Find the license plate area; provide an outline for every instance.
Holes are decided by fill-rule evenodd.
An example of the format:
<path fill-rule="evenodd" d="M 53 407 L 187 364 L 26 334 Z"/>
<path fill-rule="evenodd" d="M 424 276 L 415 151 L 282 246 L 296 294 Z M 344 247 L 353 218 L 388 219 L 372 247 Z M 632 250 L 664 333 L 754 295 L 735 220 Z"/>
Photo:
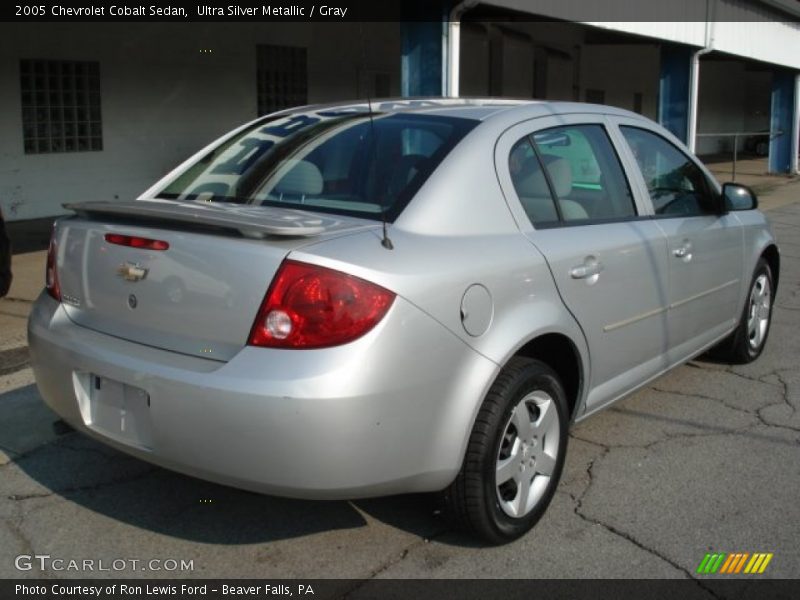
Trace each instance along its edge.
<path fill-rule="evenodd" d="M 86 426 L 114 440 L 148 450 L 152 448 L 152 425 L 150 409 L 150 396 L 144 389 L 91 373 L 74 373 L 74 380 L 82 416 Z"/>

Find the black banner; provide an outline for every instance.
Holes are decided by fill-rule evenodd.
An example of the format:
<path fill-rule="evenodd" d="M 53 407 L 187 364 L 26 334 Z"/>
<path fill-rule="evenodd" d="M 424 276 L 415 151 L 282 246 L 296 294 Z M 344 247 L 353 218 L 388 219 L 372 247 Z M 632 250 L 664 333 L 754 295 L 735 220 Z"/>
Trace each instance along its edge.
<path fill-rule="evenodd" d="M 289 1 L 227 0 L 174 0 L 148 0 L 119 0 L 115 2 L 61 0 L 33 1 L 1 7 L 2 20 L 16 22 L 156 22 L 335 22 L 386 21 L 441 21 L 448 8 L 445 1 L 433 0 L 426 2 L 418 0 L 407 1 L 391 0 L 370 1 L 364 0 L 335 0 L 330 3 L 302 0 Z"/>
<path fill-rule="evenodd" d="M 589 3 L 584 0 L 566 0 L 563 4 L 539 6 L 537 2 L 524 0 L 489 0 L 485 2 L 461 2 L 457 0 L 333 0 L 329 2 L 298 0 L 157 0 L 113 0 L 109 2 L 98 0 L 20 0 L 0 7 L 0 22 L 198 22 L 209 21 L 234 22 L 302 22 L 447 21 L 453 9 L 466 20 L 507 22 L 569 19 L 573 21 L 643 21 L 698 22 L 709 18 L 705 2 L 688 3 L 666 3 L 655 0 L 597 0 Z M 787 0 L 786 8 L 782 11 L 779 4 L 761 5 L 758 10 L 740 11 L 726 16 L 739 20 L 768 21 L 797 21 L 800 14 L 800 1 Z M 712 20 L 727 20 L 724 14 L 714 16 Z"/>
<path fill-rule="evenodd" d="M 235 579 L 161 580 L 68 579 L 64 580 L 0 580 L 0 596 L 3 600 L 33 598 L 41 600 L 139 599 L 167 598 L 173 600 L 217 600 L 235 598 L 306 598 L 321 599 L 386 600 L 412 598 L 416 600 L 487 600 L 497 598 L 508 600 L 556 599 L 561 600 L 603 599 L 624 600 L 698 600 L 745 599 L 796 600 L 800 594 L 800 580 L 773 580 L 752 578 L 743 579 L 627 580 L 397 580 L 334 580 L 328 579 L 288 580 L 239 580 Z"/>

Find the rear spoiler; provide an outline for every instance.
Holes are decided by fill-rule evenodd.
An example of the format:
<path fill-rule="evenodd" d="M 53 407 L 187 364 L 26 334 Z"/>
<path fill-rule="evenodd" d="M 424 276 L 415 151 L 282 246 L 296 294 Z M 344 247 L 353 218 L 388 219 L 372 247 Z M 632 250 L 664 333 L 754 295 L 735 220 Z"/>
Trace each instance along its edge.
<path fill-rule="evenodd" d="M 61 205 L 66 209 L 74 211 L 80 215 L 126 216 L 158 221 L 188 223 L 236 230 L 245 237 L 260 239 L 270 236 L 293 237 L 304 237 L 317 235 L 338 222 L 335 218 L 329 219 L 294 209 L 234 204 L 206 203 L 191 201 L 139 200 L 132 202 L 92 202 L 68 203 Z"/>

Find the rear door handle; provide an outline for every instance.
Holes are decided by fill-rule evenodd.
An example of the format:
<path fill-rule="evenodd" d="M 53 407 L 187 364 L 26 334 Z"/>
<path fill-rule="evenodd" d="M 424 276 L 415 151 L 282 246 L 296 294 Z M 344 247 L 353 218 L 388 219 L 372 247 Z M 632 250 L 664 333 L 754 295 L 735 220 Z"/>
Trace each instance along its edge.
<path fill-rule="evenodd" d="M 604 269 L 604 265 L 593 256 L 589 256 L 585 260 L 583 264 L 574 266 L 570 271 L 570 276 L 574 279 L 588 279 L 599 275 Z"/>

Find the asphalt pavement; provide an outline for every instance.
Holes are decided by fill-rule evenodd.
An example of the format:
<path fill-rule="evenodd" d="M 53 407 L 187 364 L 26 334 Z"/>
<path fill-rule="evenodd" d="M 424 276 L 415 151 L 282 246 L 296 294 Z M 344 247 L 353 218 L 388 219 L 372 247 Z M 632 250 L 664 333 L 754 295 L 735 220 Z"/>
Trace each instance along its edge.
<path fill-rule="evenodd" d="M 734 367 L 700 358 L 669 373 L 613 407 L 575 426 L 570 437 L 566 468 L 553 503 L 534 531 L 516 542 L 502 547 L 482 547 L 447 525 L 429 496 L 417 495 L 349 502 L 312 502 L 273 498 L 216 485 L 153 467 L 72 432 L 56 434 L 51 425 L 57 418 L 42 404 L 28 366 L 24 338 L 25 315 L 41 284 L 44 256 L 41 252 L 15 256 L 16 280 L 9 299 L 0 301 L 0 578 L 119 577 L 478 578 L 694 578 L 702 587 L 704 578 L 723 576 L 695 573 L 706 552 L 766 552 L 774 555 L 762 577 L 800 578 L 800 218 L 800 182 L 794 180 L 762 192 L 762 201 L 781 245 L 782 267 L 771 332 L 763 357 L 750 365 Z M 105 571 L 55 570 L 36 563 L 22 572 L 14 566 L 18 555 L 44 555 L 67 560 L 127 560 L 125 569 Z M 192 570 L 141 570 L 151 559 L 191 562 Z"/>

